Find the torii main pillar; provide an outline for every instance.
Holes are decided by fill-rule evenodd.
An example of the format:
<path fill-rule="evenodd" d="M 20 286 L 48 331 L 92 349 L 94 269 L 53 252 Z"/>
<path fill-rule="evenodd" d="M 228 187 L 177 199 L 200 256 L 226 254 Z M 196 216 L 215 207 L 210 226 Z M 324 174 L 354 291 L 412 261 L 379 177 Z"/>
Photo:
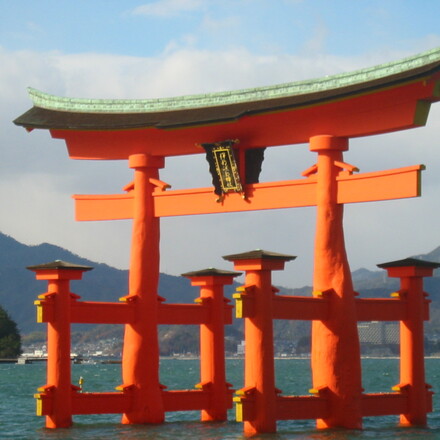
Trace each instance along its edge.
<path fill-rule="evenodd" d="M 317 424 L 319 428 L 338 427 L 357 429 L 362 428 L 361 397 L 362 391 L 360 353 L 355 304 L 355 296 L 345 246 L 343 228 L 343 204 L 337 204 L 337 177 L 343 163 L 343 151 L 348 150 L 348 139 L 325 135 L 310 138 L 310 150 L 318 153 L 317 168 L 317 217 L 315 241 L 313 286 L 315 296 L 327 295 L 331 303 L 329 317 L 326 321 L 312 321 L 312 351 L 311 355 L 313 388 L 326 388 L 330 399 L 330 416 L 325 419 L 318 419 Z"/>
<path fill-rule="evenodd" d="M 154 216 L 153 185 L 152 181 L 158 178 L 158 170 L 164 166 L 164 158 L 152 156 L 144 154 L 137 154 L 129 156 L 129 166 L 134 169 L 134 193 L 132 242 L 130 260 L 129 283 L 129 294 L 127 300 L 136 301 L 137 314 L 138 320 L 125 326 L 124 346 L 122 360 L 122 372 L 124 384 L 134 385 L 135 397 L 133 407 L 130 412 L 123 415 L 122 422 L 127 424 L 140 423 L 162 423 L 164 419 L 164 413 L 162 391 L 159 379 L 158 309 L 158 297 L 157 293 L 159 278 L 159 242 L 160 238 L 159 219 Z"/>

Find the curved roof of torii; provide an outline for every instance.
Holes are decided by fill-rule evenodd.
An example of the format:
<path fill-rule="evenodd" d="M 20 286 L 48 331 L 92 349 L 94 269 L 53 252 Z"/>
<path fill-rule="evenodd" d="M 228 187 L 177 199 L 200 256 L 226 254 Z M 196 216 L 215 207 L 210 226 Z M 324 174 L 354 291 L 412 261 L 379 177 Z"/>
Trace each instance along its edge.
<path fill-rule="evenodd" d="M 234 91 L 156 99 L 83 99 L 58 97 L 29 88 L 29 93 L 34 106 L 13 122 L 28 129 L 50 129 L 53 136 L 66 139 L 72 158 L 121 159 L 140 152 L 163 156 L 198 153 L 196 143 L 220 141 L 229 138 L 239 138 L 244 148 L 307 142 L 312 135 L 327 134 L 349 137 L 363 136 L 425 125 L 430 103 L 440 99 L 440 47 L 406 59 L 356 71 L 317 79 Z M 112 139 L 120 131 L 125 143 L 122 151 L 110 146 L 108 135 L 112 132 Z M 79 142 L 78 131 L 85 134 L 97 144 L 87 151 Z M 106 144 L 107 151 L 100 145 L 98 137 Z M 127 130 L 141 135 L 127 134 Z"/>

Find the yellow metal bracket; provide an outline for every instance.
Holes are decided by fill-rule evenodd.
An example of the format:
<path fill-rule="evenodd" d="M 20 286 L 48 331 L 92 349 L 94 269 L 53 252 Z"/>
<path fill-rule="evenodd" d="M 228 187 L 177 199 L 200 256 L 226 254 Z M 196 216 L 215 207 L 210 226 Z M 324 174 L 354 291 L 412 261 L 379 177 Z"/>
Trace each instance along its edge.
<path fill-rule="evenodd" d="M 320 298 L 325 298 L 331 295 L 335 291 L 332 289 L 326 289 L 328 290 L 320 291 L 313 291 L 312 293 L 313 297 Z"/>
<path fill-rule="evenodd" d="M 329 389 L 327 386 L 321 386 L 317 387 L 309 389 L 309 393 L 314 395 L 318 397 L 323 397 L 328 393 Z"/>
<path fill-rule="evenodd" d="M 405 298 L 407 295 L 407 291 L 403 290 L 398 290 L 400 291 L 392 292 L 390 295 L 390 297 L 394 298 L 401 299 Z"/>
<path fill-rule="evenodd" d="M 245 285 L 243 286 L 237 287 L 236 292 L 231 296 L 235 301 L 236 318 L 241 318 L 250 317 L 252 314 L 252 305 L 253 294 L 255 291 L 255 285 Z"/>
<path fill-rule="evenodd" d="M 202 382 L 195 385 L 195 388 L 204 391 L 209 391 L 212 387 L 212 382 L 210 381 L 205 381 L 207 382 Z"/>
<path fill-rule="evenodd" d="M 133 302 L 138 300 L 138 295 L 134 294 L 130 294 L 119 298 L 119 301 L 124 302 Z"/>
<path fill-rule="evenodd" d="M 391 387 L 392 391 L 399 392 L 406 392 L 409 390 L 410 386 L 410 384 L 406 383 L 401 383 Z"/>
<path fill-rule="evenodd" d="M 241 389 L 240 389 L 235 392 L 236 396 L 232 399 L 235 404 L 236 416 L 236 422 L 243 422 L 251 419 L 251 416 L 254 409 L 254 399 L 252 398 L 256 391 L 256 387 L 246 387 Z"/>
<path fill-rule="evenodd" d="M 53 299 L 56 295 L 56 293 L 54 292 L 48 292 L 38 295 L 38 299 L 42 300 L 46 300 Z"/>
<path fill-rule="evenodd" d="M 115 390 L 124 392 L 130 392 L 134 390 L 137 387 L 133 384 L 128 385 L 122 384 L 116 387 L 115 386 Z"/>

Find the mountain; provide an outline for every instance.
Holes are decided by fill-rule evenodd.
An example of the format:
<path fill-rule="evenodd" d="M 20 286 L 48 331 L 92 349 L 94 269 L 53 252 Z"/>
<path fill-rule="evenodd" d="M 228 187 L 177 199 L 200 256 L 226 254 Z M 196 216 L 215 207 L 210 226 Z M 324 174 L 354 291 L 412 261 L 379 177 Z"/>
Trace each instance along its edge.
<path fill-rule="evenodd" d="M 35 323 L 35 309 L 34 302 L 40 294 L 44 293 L 47 287 L 47 281 L 36 281 L 34 272 L 29 271 L 25 267 L 58 260 L 62 260 L 95 268 L 84 274 L 82 281 L 73 281 L 71 285 L 72 291 L 88 301 L 102 301 L 117 302 L 120 297 L 127 294 L 128 278 L 128 271 L 114 268 L 104 264 L 94 262 L 74 254 L 60 247 L 45 243 L 34 246 L 25 245 L 6 235 L 0 233 L 0 303 L 7 311 L 13 320 L 17 323 L 21 333 L 27 333 L 41 329 L 41 324 Z M 162 274 L 160 276 L 159 295 L 166 297 L 168 302 L 180 302 L 185 303 L 192 302 L 198 295 L 198 289 L 191 286 L 189 281 L 185 278 Z"/>
<path fill-rule="evenodd" d="M 45 243 L 34 246 L 25 245 L 6 235 L 0 233 L 0 304 L 17 324 L 22 335 L 44 330 L 41 324 L 36 323 L 34 302 L 39 294 L 45 293 L 46 281 L 36 281 L 34 273 L 25 268 L 29 266 L 59 260 L 90 266 L 95 269 L 84 274 L 83 280 L 71 282 L 72 291 L 88 301 L 105 301 L 114 302 L 127 293 L 128 279 L 128 271 L 118 269 L 80 257 L 60 247 Z M 400 288 L 398 280 L 387 278 L 385 270 L 372 271 L 362 268 L 352 273 L 355 289 L 363 297 L 389 297 L 390 293 Z M 160 274 L 160 279 L 158 293 L 165 298 L 168 303 L 192 303 L 199 294 L 199 289 L 191 286 L 189 280 L 183 277 Z M 297 341 L 302 338 L 308 338 L 310 323 L 305 321 L 286 321 L 276 320 L 275 325 L 275 336 L 281 349 L 288 349 L 293 340 Z M 432 301 L 430 322 L 426 324 L 427 334 L 440 335 L 440 273 L 438 269 L 434 277 L 425 279 L 425 289 Z M 182 336 L 189 340 L 196 340 L 197 326 L 160 326 L 161 344 L 173 351 L 173 340 L 177 344 L 181 344 Z M 76 336 L 82 340 L 104 339 L 108 337 L 119 337 L 122 333 L 122 326 L 111 326 L 81 325 L 75 324 L 73 330 L 78 332 Z M 226 328 L 227 341 L 232 349 L 242 338 L 243 321 L 234 319 L 234 324 Z M 312 290 L 308 285 L 300 288 L 280 288 L 280 294 L 309 296 Z M 430 261 L 440 262 L 440 246 L 427 254 L 415 256 L 418 258 Z M 236 286 L 226 286 L 225 295 L 230 298 Z"/>
<path fill-rule="evenodd" d="M 352 272 L 353 283 L 355 288 L 360 293 L 362 297 L 388 297 L 389 293 L 399 288 L 399 280 L 396 278 L 388 278 L 385 270 L 372 271 L 362 268 Z M 432 302 L 433 308 L 440 308 L 440 269 L 435 269 L 433 277 L 424 278 L 424 290 L 429 294 L 429 298 Z M 440 246 L 429 253 L 412 256 L 414 258 L 427 261 L 440 263 Z"/>

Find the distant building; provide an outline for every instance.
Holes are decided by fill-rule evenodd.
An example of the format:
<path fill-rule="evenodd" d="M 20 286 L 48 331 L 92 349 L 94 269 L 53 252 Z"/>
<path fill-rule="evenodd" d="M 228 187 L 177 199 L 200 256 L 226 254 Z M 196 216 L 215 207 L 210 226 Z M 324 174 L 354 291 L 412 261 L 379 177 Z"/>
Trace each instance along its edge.
<path fill-rule="evenodd" d="M 383 322 L 373 321 L 371 322 L 366 322 L 358 323 L 358 330 L 360 342 L 374 345 L 393 344 L 399 344 L 399 327 L 398 323 L 394 322 Z"/>
<path fill-rule="evenodd" d="M 243 339 L 237 346 L 237 355 L 244 355 L 245 351 L 245 342 Z"/>

